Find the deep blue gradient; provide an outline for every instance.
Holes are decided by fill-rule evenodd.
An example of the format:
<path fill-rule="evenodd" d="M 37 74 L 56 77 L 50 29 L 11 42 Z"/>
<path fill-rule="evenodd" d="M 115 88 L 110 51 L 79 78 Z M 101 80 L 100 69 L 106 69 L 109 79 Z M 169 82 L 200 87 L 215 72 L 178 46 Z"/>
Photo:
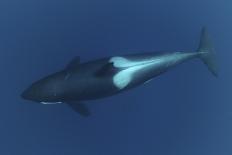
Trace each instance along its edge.
<path fill-rule="evenodd" d="M 1 74 L 0 78 L 1 86 L 0 127 L 0 155 L 7 155 L 232 155 L 232 149 L 232 94 L 232 74 L 231 70 L 232 62 L 232 52 L 231 41 L 232 35 L 231 0 L 177 0 L 173 1 L 167 0 L 72 0 L 1 0 L 0 5 L 0 64 Z M 61 69 L 75 56 L 81 56 L 81 61 L 85 61 L 111 55 L 117 55 L 147 51 L 194 51 L 198 45 L 201 26 L 207 26 L 216 49 L 220 68 L 219 78 L 214 78 L 200 61 L 195 60 L 181 65 L 147 84 L 125 93 L 101 100 L 86 102 L 94 115 L 84 119 L 65 105 L 42 105 L 22 100 L 19 95 L 30 83 L 48 74 Z"/>

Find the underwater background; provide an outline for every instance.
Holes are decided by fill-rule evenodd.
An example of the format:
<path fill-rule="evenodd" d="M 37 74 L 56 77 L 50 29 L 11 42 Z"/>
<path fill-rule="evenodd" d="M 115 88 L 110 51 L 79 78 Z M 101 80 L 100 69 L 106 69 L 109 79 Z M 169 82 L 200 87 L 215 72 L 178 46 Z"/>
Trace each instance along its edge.
<path fill-rule="evenodd" d="M 232 52 L 231 41 L 232 35 L 231 0 L 107 0 L 0 0 L 0 64 L 1 74 L 0 78 L 1 86 L 0 127 L 0 155 L 7 155 L 232 155 L 232 150 L 232 82 L 231 60 Z M 187 62 L 154 79 L 152 82 L 116 96 L 99 100 L 85 102 L 91 110 L 92 116 L 85 118 L 80 116 L 66 105 L 43 105 L 23 100 L 20 96 L 21 92 L 33 82 L 48 74 L 55 72 L 63 68 L 74 56 L 80 56 L 82 62 L 107 56 L 152 51 L 196 51 L 199 42 L 200 31 L 203 26 L 207 27 L 215 47 L 220 68 L 219 78 L 213 77 L 201 61 L 195 60 Z"/>

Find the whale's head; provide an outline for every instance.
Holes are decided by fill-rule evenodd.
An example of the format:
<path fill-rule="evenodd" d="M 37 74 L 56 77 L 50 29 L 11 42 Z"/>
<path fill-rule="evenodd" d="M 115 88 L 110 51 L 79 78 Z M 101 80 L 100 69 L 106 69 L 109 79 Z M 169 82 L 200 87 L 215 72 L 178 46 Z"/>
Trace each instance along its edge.
<path fill-rule="evenodd" d="M 63 91 L 62 87 L 65 76 L 65 74 L 61 72 L 51 75 L 46 77 L 42 79 L 37 81 L 32 84 L 25 90 L 23 92 L 20 96 L 24 99 L 42 103 L 57 103 L 61 102 Z"/>

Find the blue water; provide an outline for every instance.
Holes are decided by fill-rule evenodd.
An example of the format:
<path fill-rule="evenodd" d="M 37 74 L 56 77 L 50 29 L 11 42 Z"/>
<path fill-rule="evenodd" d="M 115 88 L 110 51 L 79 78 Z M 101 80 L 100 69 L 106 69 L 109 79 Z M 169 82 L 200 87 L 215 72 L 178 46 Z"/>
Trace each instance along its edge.
<path fill-rule="evenodd" d="M 0 66 L 1 74 L 0 78 L 1 86 L 0 127 L 0 155 L 7 155 L 232 155 L 232 149 L 232 116 L 231 53 L 232 24 L 231 11 L 232 2 L 228 0 L 194 0 L 190 1 L 182 0 L 171 1 L 167 0 L 116 0 L 112 1 L 106 0 L 19 0 L 1 0 L 0 5 Z M 101 100 L 86 102 L 93 113 L 91 117 L 85 118 L 81 117 L 65 105 L 42 105 L 20 99 L 20 94 L 30 83 L 48 74 L 63 68 L 73 57 L 80 56 L 82 62 L 106 56 L 147 51 L 194 51 L 198 45 L 201 26 L 207 26 L 215 46 L 220 67 L 219 78 L 214 78 L 200 61 L 194 60 L 181 65 L 165 74 L 156 78 L 152 82 L 122 94 Z"/>

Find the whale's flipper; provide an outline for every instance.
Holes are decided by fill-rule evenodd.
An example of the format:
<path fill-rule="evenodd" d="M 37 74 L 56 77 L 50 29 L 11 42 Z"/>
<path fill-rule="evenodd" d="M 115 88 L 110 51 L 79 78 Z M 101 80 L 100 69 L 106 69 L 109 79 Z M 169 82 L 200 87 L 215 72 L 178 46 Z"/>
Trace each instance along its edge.
<path fill-rule="evenodd" d="M 198 50 L 199 54 L 200 52 L 200 57 L 202 61 L 206 64 L 211 73 L 215 76 L 218 76 L 218 68 L 216 60 L 215 51 L 213 46 L 209 38 L 209 36 L 206 28 L 205 27 L 202 29 L 200 42 Z"/>
<path fill-rule="evenodd" d="M 87 106 L 82 103 L 76 102 L 66 102 L 71 108 L 82 116 L 87 117 L 91 115 L 91 114 Z"/>

